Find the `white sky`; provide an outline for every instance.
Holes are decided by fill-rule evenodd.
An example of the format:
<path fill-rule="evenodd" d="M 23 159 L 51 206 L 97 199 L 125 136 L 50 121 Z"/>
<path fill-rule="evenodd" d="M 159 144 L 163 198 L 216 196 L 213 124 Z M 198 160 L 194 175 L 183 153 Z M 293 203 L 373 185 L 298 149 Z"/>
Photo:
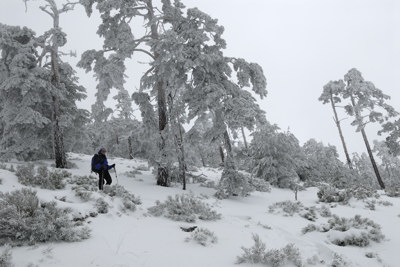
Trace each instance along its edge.
<path fill-rule="evenodd" d="M 336 128 L 332 119 L 333 115 L 329 105 L 323 105 L 318 100 L 324 85 L 331 80 L 343 79 L 348 70 L 354 67 L 361 71 L 365 79 L 372 82 L 393 99 L 389 102 L 395 109 L 400 110 L 400 83 L 398 78 L 400 71 L 400 2 L 395 0 L 212 0 L 182 0 L 187 7 L 196 7 L 217 19 L 225 28 L 224 37 L 228 45 L 226 55 L 242 58 L 262 65 L 268 82 L 268 97 L 259 103 L 267 113 L 267 119 L 284 130 L 290 129 L 302 144 L 310 138 L 334 145 L 338 148 L 338 152 L 342 155 L 342 148 Z M 87 49 L 101 46 L 101 42 L 95 35 L 97 23 L 95 18 L 87 19 L 82 8 L 78 8 L 73 12 L 63 15 L 61 24 L 69 39 L 65 50 L 77 50 L 78 56 Z M 34 7 L 43 1 L 35 1 L 29 4 L 27 14 L 22 0 L 0 0 L 0 22 L 11 25 L 26 25 L 40 34 L 51 26 L 50 17 Z M 344 134 L 350 152 L 365 152 L 360 134 L 354 134 L 354 128 L 345 127 Z M 81 83 L 88 88 L 89 99 L 93 99 L 95 83 L 90 75 L 84 75 L 81 70 L 77 70 L 81 78 Z M 366 131 L 371 143 L 377 137 L 376 128 L 367 126 Z M 128 91 L 132 94 L 135 86 L 131 85 Z M 343 124 L 348 124 L 351 120 L 345 120 Z M 130 69 L 128 73 L 136 70 Z"/>

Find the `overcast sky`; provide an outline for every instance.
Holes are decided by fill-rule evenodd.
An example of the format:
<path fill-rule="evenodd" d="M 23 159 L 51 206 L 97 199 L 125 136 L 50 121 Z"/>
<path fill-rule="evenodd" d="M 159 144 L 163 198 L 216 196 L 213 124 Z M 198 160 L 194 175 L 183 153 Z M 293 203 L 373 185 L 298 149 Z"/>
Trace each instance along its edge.
<path fill-rule="evenodd" d="M 311 138 L 337 146 L 339 153 L 343 156 L 342 148 L 334 122 L 330 105 L 323 105 L 318 99 L 325 84 L 332 80 L 342 79 L 349 69 L 356 67 L 363 75 L 364 79 L 372 82 L 381 90 L 392 98 L 389 103 L 400 112 L 400 1 L 396 0 L 181 0 L 188 7 L 196 7 L 217 19 L 225 29 L 224 37 L 227 42 L 226 56 L 240 57 L 261 65 L 268 80 L 268 97 L 258 103 L 267 113 L 267 119 L 284 130 L 290 129 L 302 144 Z M 61 24 L 69 39 L 65 50 L 76 50 L 78 56 L 87 49 L 101 46 L 101 41 L 94 35 L 99 21 L 95 18 L 86 18 L 82 8 L 78 8 L 72 12 L 62 16 Z M 22 0 L 0 0 L 0 22 L 11 25 L 26 25 L 41 34 L 52 25 L 49 16 L 38 10 L 37 5 L 44 2 L 40 0 L 29 3 L 27 14 Z M 353 128 L 345 126 L 344 133 L 350 153 L 355 151 L 360 153 L 365 151 L 360 132 L 355 134 Z M 88 88 L 89 100 L 93 98 L 95 83 L 91 77 L 78 70 L 82 84 Z M 367 126 L 366 131 L 370 141 L 377 139 L 376 128 Z M 134 84 L 127 89 L 131 94 L 134 90 Z M 342 124 L 349 124 L 351 120 L 346 120 Z"/>

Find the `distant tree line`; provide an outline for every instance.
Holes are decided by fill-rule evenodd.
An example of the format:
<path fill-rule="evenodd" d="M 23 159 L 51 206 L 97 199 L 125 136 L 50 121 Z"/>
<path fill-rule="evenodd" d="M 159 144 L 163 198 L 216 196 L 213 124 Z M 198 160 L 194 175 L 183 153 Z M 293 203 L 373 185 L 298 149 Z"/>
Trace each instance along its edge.
<path fill-rule="evenodd" d="M 219 191 L 224 198 L 233 195 L 246 195 L 247 189 L 259 179 L 276 186 L 292 188 L 301 182 L 311 185 L 325 181 L 342 189 L 350 184 L 368 184 L 373 187 L 399 184 L 400 122 L 394 119 L 398 114 L 386 101 L 390 98 L 364 78 L 358 70 L 352 69 L 345 75 L 344 80 L 332 81 L 325 85 L 319 100 L 331 104 L 347 163 L 340 162 L 336 148 L 311 139 L 301 146 L 293 133 L 281 131 L 278 126 L 268 122 L 264 112 L 257 103 L 256 97 L 267 97 L 267 82 L 261 66 L 238 57 L 229 57 L 223 54 L 227 43 L 222 37 L 224 30 L 217 20 L 196 8 L 186 8 L 181 0 L 154 2 L 150 0 L 119 1 L 115 0 L 82 0 L 78 3 L 68 1 L 60 6 L 53 0 L 43 0 L 41 10 L 52 18 L 53 24 L 46 32 L 39 36 L 31 29 L 0 24 L 0 157 L 5 160 L 12 158 L 27 160 L 53 158 L 57 168 L 67 168 L 66 152 L 92 153 L 101 146 L 106 146 L 111 155 L 128 158 L 138 157 L 146 159 L 154 168 L 158 186 L 169 186 L 174 180 L 186 188 L 186 175 L 189 167 L 211 166 L 223 168 Z M 101 20 L 97 33 L 103 40 L 102 49 L 84 51 L 76 67 L 62 60 L 68 55 L 61 50 L 68 40 L 59 21 L 60 15 L 72 10 L 78 4 L 83 5 L 88 16 L 99 15 Z M 340 107 L 354 119 L 351 124 L 361 133 L 369 155 L 350 154 L 345 143 L 345 134 L 341 128 Z M 77 108 L 76 102 L 86 97 L 86 89 L 79 85 L 75 70 L 77 66 L 92 74 L 96 80 L 96 100 L 89 111 Z M 135 70 L 127 68 L 126 61 L 136 57 L 139 52 L 148 56 L 148 69 L 140 78 L 138 91 L 129 91 L 125 83 L 126 76 L 135 74 Z M 374 141 L 374 147 L 369 143 L 365 129 L 369 122 L 382 124 L 379 134 L 387 134 L 386 142 Z M 105 102 L 112 92 L 117 105 L 112 108 L 106 106 Z M 134 105 L 141 111 L 141 121 L 134 117 Z M 251 133 L 252 139 L 248 144 L 244 129 Z"/>

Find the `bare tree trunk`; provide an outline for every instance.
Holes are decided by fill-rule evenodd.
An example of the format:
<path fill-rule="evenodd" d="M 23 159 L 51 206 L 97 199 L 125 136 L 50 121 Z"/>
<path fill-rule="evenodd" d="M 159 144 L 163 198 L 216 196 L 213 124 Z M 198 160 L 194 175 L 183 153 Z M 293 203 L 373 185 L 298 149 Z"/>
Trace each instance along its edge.
<path fill-rule="evenodd" d="M 52 115 L 53 122 L 53 137 L 54 153 L 56 168 L 66 168 L 66 156 L 64 148 L 63 138 L 63 134 L 61 130 L 59 121 L 60 119 L 60 105 L 59 92 L 53 92 L 53 117 Z M 61 90 L 61 82 L 60 82 L 58 50 L 59 46 L 58 42 L 53 35 L 53 43 L 51 49 L 51 64 L 52 76 L 51 81 L 57 91 Z M 59 12 L 56 5 L 54 1 L 50 0 L 52 1 L 48 1 L 51 6 L 52 13 L 48 13 L 53 17 L 53 29 L 59 29 Z"/>
<path fill-rule="evenodd" d="M 235 164 L 233 158 L 232 146 L 230 140 L 229 134 L 227 130 L 227 128 L 224 122 L 223 117 L 222 111 L 223 110 L 219 109 L 215 111 L 215 122 L 218 128 L 223 129 L 222 136 L 223 134 L 223 139 L 224 147 L 226 151 L 226 158 L 224 163 L 225 167 L 225 168 L 232 169 L 236 169 Z"/>
<path fill-rule="evenodd" d="M 129 159 L 133 159 L 133 154 L 132 143 L 132 139 L 130 135 L 128 138 L 128 149 Z"/>
<path fill-rule="evenodd" d="M 375 162 L 373 154 L 368 141 L 366 134 L 364 129 L 361 129 L 361 131 L 368 153 L 370 159 L 375 173 L 376 177 L 381 188 L 381 189 L 385 189 L 385 186 L 383 181 L 380 175 L 376 162 Z"/>
<path fill-rule="evenodd" d="M 376 177 L 381 188 L 381 189 L 385 189 L 385 186 L 383 181 L 381 177 L 376 163 L 374 157 L 369 143 L 365 132 L 364 127 L 361 129 L 362 136 L 367 149 L 368 154 L 375 173 Z M 360 120 L 361 116 L 359 111 L 356 108 L 355 101 L 353 96 L 351 96 L 351 100 L 355 113 L 357 119 Z"/>
<path fill-rule="evenodd" d="M 205 167 L 206 167 L 205 159 L 203 154 L 201 150 L 199 150 L 199 154 L 202 162 L 202 166 Z"/>
<path fill-rule="evenodd" d="M 156 84 L 157 94 L 158 107 L 159 123 L 159 135 L 160 139 L 158 144 L 160 156 L 160 160 L 158 164 L 157 177 L 157 185 L 164 186 L 169 186 L 170 182 L 168 169 L 166 165 L 166 159 L 167 155 L 165 150 L 166 146 L 166 142 L 165 137 L 163 133 L 167 125 L 167 117 L 166 94 L 164 82 L 160 79 Z M 152 0 L 148 0 L 147 3 L 148 14 L 148 18 L 151 23 L 150 27 L 151 31 L 151 38 L 155 40 L 159 39 L 159 36 L 157 26 L 157 21 L 155 20 L 154 11 Z M 155 53 L 154 57 L 156 60 L 159 56 L 159 54 Z"/>
<path fill-rule="evenodd" d="M 242 136 L 243 136 L 244 143 L 246 150 L 248 150 L 248 146 L 246 138 L 244 131 L 244 129 L 245 128 L 241 127 Z"/>
<path fill-rule="evenodd" d="M 340 122 L 340 121 L 337 114 L 336 108 L 334 104 L 332 93 L 331 92 L 330 98 L 331 96 L 331 103 L 334 114 L 334 120 L 339 132 L 340 137 L 343 147 L 347 162 L 348 165 L 350 169 L 353 169 L 351 160 L 345 142 L 341 127 Z"/>
<path fill-rule="evenodd" d="M 220 155 L 222 164 L 223 163 L 224 165 L 225 159 L 224 152 L 222 146 L 220 145 L 219 144 L 218 148 Z"/>
<path fill-rule="evenodd" d="M 174 136 L 175 147 L 176 149 L 178 161 L 179 169 L 179 176 L 182 180 L 183 190 L 186 190 L 186 164 L 184 154 L 183 137 L 181 124 L 178 116 L 180 116 L 173 111 L 174 106 L 173 103 L 173 99 L 171 94 L 168 95 L 169 101 L 170 113 L 169 115 Z M 178 133 L 175 132 L 178 127 Z"/>

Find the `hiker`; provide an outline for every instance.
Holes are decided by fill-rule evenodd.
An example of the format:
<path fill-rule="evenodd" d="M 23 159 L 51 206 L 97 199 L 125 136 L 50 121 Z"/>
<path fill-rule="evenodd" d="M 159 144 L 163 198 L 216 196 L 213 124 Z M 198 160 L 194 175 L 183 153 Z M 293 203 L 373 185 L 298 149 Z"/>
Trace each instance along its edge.
<path fill-rule="evenodd" d="M 99 190 L 103 190 L 103 186 L 106 181 L 107 186 L 108 185 L 112 184 L 112 179 L 108 170 L 112 168 L 115 168 L 115 164 L 109 165 L 107 160 L 106 153 L 107 152 L 105 148 L 101 148 L 98 152 L 98 153 L 93 156 L 92 161 L 92 169 L 95 173 L 99 174 Z"/>

